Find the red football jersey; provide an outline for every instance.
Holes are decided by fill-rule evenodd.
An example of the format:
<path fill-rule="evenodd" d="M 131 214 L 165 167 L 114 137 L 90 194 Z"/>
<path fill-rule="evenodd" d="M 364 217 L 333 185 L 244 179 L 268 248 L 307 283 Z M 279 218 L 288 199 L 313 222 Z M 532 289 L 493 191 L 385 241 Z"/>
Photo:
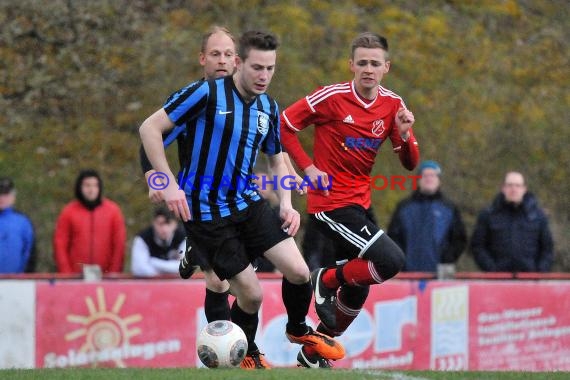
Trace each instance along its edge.
<path fill-rule="evenodd" d="M 311 125 L 315 126 L 313 153 L 314 166 L 328 174 L 330 183 L 329 196 L 324 196 L 322 190 L 309 188 L 308 199 L 308 212 L 313 213 L 330 210 L 345 206 L 357 204 L 367 208 L 371 206 L 370 176 L 378 150 L 384 141 L 389 138 L 395 152 L 400 153 L 400 159 L 404 166 L 410 170 L 415 167 L 419 159 L 419 150 L 411 128 L 409 141 L 403 142 L 394 119 L 398 110 L 406 107 L 400 96 L 378 85 L 378 96 L 372 101 L 365 100 L 357 94 L 352 81 L 322 87 L 285 109 L 282 114 L 281 132 L 283 145 L 285 149 L 300 168 L 304 169 L 313 163 L 309 157 L 302 149 L 294 133 Z"/>

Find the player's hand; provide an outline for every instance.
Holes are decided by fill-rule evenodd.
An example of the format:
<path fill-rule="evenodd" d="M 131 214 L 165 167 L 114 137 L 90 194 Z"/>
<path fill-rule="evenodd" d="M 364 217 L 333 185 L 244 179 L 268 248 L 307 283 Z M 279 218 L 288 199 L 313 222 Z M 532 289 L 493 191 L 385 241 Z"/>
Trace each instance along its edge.
<path fill-rule="evenodd" d="M 155 170 L 151 169 L 145 173 L 145 177 L 148 187 L 149 187 L 148 196 L 152 203 L 161 203 L 164 199 L 162 189 L 166 187 L 167 184 L 164 181 L 164 177 L 160 175 L 157 175 Z"/>
<path fill-rule="evenodd" d="M 301 176 L 297 175 L 295 177 L 296 186 L 296 190 L 297 194 L 301 196 L 307 194 L 308 190 L 307 190 L 305 181 L 304 180 Z"/>
<path fill-rule="evenodd" d="M 280 207 L 280 216 L 283 221 L 281 228 L 290 236 L 295 236 L 299 229 L 300 225 L 300 215 L 295 209 L 291 208 L 286 208 Z"/>
<path fill-rule="evenodd" d="M 150 188 L 149 189 L 148 196 L 152 203 L 159 203 L 163 201 L 164 199 L 163 193 L 162 190 L 157 190 Z"/>
<path fill-rule="evenodd" d="M 412 126 L 414 124 L 415 120 L 414 116 L 412 112 L 404 108 L 400 108 L 397 112 L 395 120 L 399 133 L 402 137 L 408 134 L 409 130 Z"/>
<path fill-rule="evenodd" d="M 181 189 L 179 187 L 175 180 L 171 179 L 170 183 L 163 191 L 162 189 L 164 200 L 170 211 L 172 211 L 175 216 L 186 222 L 190 220 L 190 213 L 187 200 L 185 192 Z"/>
<path fill-rule="evenodd" d="M 324 172 L 319 169 L 313 164 L 305 169 L 306 179 L 312 184 L 314 189 L 322 190 L 323 195 L 328 196 L 329 194 L 329 184 L 328 173 Z"/>
<path fill-rule="evenodd" d="M 296 178 L 290 180 L 289 186 L 293 189 L 293 186 L 297 194 L 301 196 L 306 194 L 307 193 L 307 189 L 306 188 L 307 184 L 305 180 L 301 176 L 296 173 L 290 174 Z"/>

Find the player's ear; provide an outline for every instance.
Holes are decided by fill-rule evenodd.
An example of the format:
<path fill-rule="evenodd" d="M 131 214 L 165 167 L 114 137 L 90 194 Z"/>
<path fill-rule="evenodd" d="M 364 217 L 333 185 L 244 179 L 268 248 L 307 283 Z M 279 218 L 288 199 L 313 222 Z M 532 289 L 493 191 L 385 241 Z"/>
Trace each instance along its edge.
<path fill-rule="evenodd" d="M 243 63 L 242 59 L 238 56 L 236 54 L 236 71 L 240 68 Z"/>
<path fill-rule="evenodd" d="M 206 57 L 204 53 L 202 52 L 200 52 L 199 57 L 199 63 L 201 66 L 205 66 L 206 62 Z"/>
<path fill-rule="evenodd" d="M 351 59 L 349 59 L 349 68 L 352 73 L 354 73 L 355 72 L 354 67 L 354 61 Z"/>
<path fill-rule="evenodd" d="M 388 73 L 390 68 L 391 63 L 388 59 L 385 63 L 385 65 L 384 74 Z"/>

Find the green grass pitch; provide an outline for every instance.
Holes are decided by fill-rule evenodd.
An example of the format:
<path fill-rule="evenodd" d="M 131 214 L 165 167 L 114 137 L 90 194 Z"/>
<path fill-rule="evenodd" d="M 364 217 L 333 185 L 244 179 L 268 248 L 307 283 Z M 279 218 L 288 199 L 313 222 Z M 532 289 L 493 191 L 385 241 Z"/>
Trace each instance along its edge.
<path fill-rule="evenodd" d="M 286 368 L 279 368 L 268 370 L 249 371 L 238 369 L 222 369 L 216 370 L 191 368 L 185 369 L 148 369 L 142 368 L 106 369 L 96 368 L 92 369 L 78 368 L 71 369 L 42 369 L 20 370 L 0 370 L 0 378 L 14 380 L 40 379 L 45 380 L 58 379 L 93 380 L 98 379 L 129 380 L 133 379 L 140 380 L 223 380 L 250 380 L 254 379 L 275 380 L 345 380 L 366 380 L 370 379 L 391 380 L 465 380 L 475 379 L 492 380 L 519 380 L 523 379 L 540 380 L 560 380 L 570 378 L 570 373 L 556 372 L 447 372 L 425 371 L 394 371 L 365 369 L 327 369 L 317 370 Z"/>

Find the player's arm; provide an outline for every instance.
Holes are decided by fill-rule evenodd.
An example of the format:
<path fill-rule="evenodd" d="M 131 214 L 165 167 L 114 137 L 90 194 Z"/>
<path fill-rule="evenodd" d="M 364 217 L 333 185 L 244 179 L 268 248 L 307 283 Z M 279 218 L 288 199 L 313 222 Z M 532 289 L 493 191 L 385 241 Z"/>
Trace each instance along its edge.
<path fill-rule="evenodd" d="M 299 168 L 303 170 L 307 178 L 315 188 L 323 187 L 329 189 L 328 174 L 322 171 L 314 165 L 313 161 L 303 148 L 296 134 L 296 131 L 287 117 L 286 110 L 284 110 L 282 118 L 284 121 L 281 125 L 281 141 L 285 149 Z M 328 195 L 328 190 L 323 190 L 324 195 Z"/>
<path fill-rule="evenodd" d="M 417 165 L 419 161 L 419 151 L 418 144 L 413 133 L 412 127 L 415 121 L 413 113 L 406 108 L 402 107 L 396 112 L 395 119 L 395 123 L 397 128 L 395 128 L 390 138 L 394 147 L 394 151 L 399 154 L 399 159 L 404 167 L 409 170 L 413 170 Z"/>
<path fill-rule="evenodd" d="M 150 162 L 142 144 L 141 145 L 139 151 L 140 165 L 149 189 L 148 196 L 152 203 L 160 203 L 163 199 L 162 187 L 164 189 L 162 176 L 153 176 L 153 174 L 157 172 L 152 168 L 152 164 Z M 180 139 L 181 135 L 185 130 L 185 126 L 180 126 L 171 130 L 167 134 L 163 134 L 163 144 L 166 149 L 173 141 Z M 152 178 L 152 187 L 150 181 Z"/>
<path fill-rule="evenodd" d="M 297 172 L 292 162 L 288 153 L 284 152 L 282 152 L 284 161 L 288 169 L 289 175 L 294 177 L 295 190 L 299 195 L 303 195 L 307 193 L 306 187 L 303 187 L 304 182 L 303 177 L 300 176 Z M 293 185 L 293 183 L 290 184 Z"/>
<path fill-rule="evenodd" d="M 292 207 L 291 200 L 291 191 L 283 186 L 277 186 L 276 192 L 277 192 L 280 202 L 280 216 L 283 221 L 282 227 L 290 236 L 294 236 L 298 231 L 300 224 L 300 214 Z M 289 171 L 284 161 L 282 152 L 268 157 L 270 171 L 280 179 L 289 175 Z"/>
<path fill-rule="evenodd" d="M 145 177 L 145 181 L 148 185 L 149 191 L 148 195 L 150 200 L 154 203 L 158 203 L 163 200 L 162 191 L 161 190 L 149 185 L 149 180 L 156 171 L 153 169 L 144 149 L 143 145 L 141 144 L 139 151 L 140 162 L 143 173 Z"/>
<path fill-rule="evenodd" d="M 139 128 L 140 135 L 144 149 L 153 168 L 158 172 L 162 172 L 168 179 L 168 185 L 163 191 L 164 199 L 169 209 L 178 217 L 185 221 L 190 220 L 190 213 L 184 191 L 180 189 L 172 172 L 168 164 L 163 144 L 162 135 L 172 129 L 174 125 L 162 107 L 146 119 Z"/>

